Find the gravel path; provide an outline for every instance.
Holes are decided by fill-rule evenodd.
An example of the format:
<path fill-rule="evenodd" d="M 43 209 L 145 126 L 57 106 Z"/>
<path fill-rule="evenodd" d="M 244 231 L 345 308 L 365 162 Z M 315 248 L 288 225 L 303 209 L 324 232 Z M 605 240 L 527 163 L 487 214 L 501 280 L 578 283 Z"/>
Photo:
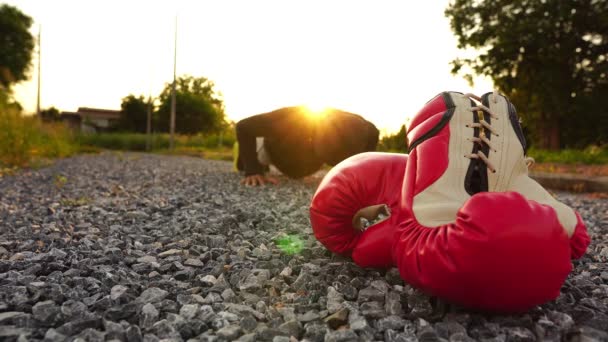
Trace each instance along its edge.
<path fill-rule="evenodd" d="M 230 163 L 191 158 L 140 154 L 103 153 L 62 160 L 43 170 L 27 171 L 0 179 L 0 340 L 5 341 L 233 341 L 476 341 L 608 341 L 608 201 L 605 197 L 559 193 L 558 197 L 579 210 L 587 222 L 593 241 L 588 254 L 579 262 L 564 286 L 560 298 L 521 315 L 490 315 L 468 311 L 427 297 L 402 282 L 396 270 L 363 270 L 348 260 L 329 254 L 313 237 L 308 218 L 308 205 L 319 179 L 303 183 L 282 179 L 282 185 L 253 189 L 240 186 Z M 287 235 L 298 237 L 303 248 L 296 254 L 278 248 L 276 243 Z"/>

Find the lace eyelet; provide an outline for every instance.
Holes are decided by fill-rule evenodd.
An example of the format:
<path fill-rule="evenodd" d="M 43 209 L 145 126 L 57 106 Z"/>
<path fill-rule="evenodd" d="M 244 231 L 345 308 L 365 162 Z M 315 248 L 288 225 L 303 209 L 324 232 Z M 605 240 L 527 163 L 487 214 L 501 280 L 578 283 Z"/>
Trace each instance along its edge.
<path fill-rule="evenodd" d="M 477 121 L 473 123 L 465 124 L 466 128 L 477 128 L 476 132 L 480 135 L 473 138 L 466 138 L 466 141 L 471 141 L 475 144 L 476 143 L 483 147 L 487 144 L 488 150 L 497 153 L 497 149 L 492 146 L 490 139 L 492 135 L 499 136 L 491 126 L 491 124 L 485 119 L 487 114 L 493 119 L 498 120 L 498 116 L 491 111 L 491 109 L 482 104 L 478 104 L 470 109 L 474 114 L 474 116 Z M 484 148 L 480 149 L 475 153 L 464 155 L 464 157 L 472 160 L 475 159 L 480 161 L 486 164 L 488 170 L 493 173 L 497 173 L 497 170 L 493 166 L 487 155 L 483 152 Z M 465 94 L 465 97 L 482 102 L 480 97 L 471 94 Z M 497 96 L 495 92 L 490 100 L 494 100 L 494 103 L 497 103 Z"/>

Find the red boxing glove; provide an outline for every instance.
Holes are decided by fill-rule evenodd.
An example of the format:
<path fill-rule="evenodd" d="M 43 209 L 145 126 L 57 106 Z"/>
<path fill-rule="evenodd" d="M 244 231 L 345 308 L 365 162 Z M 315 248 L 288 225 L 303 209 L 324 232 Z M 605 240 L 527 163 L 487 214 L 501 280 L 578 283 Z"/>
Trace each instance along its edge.
<path fill-rule="evenodd" d="M 581 257 L 590 241 L 580 216 L 570 208 L 556 200 L 536 182 L 528 177 L 527 168 L 528 159 L 524 157 L 525 142 L 514 107 L 505 97 L 494 93 L 489 93 L 480 98 L 447 91 L 434 98 L 413 118 L 408 133 L 410 153 L 402 189 L 399 210 L 402 219 L 397 229 L 393 253 L 396 264 L 404 280 L 434 295 L 469 307 L 495 311 L 522 311 L 556 298 L 563 283 L 571 269 L 570 257 Z"/>
<path fill-rule="evenodd" d="M 356 264 L 362 267 L 387 267 L 393 265 L 391 253 L 395 228 L 398 218 L 399 195 L 407 161 L 407 154 L 368 152 L 355 155 L 343 161 L 331 169 L 322 181 L 313 197 L 310 208 L 310 218 L 315 237 L 332 252 L 352 257 Z M 380 212 L 387 218 L 366 228 L 364 222 L 371 222 Z"/>

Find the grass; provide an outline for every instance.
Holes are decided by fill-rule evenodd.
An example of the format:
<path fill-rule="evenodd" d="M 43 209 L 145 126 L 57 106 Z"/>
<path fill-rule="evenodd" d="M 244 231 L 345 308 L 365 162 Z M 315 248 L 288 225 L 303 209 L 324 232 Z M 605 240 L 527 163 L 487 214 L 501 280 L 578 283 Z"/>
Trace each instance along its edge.
<path fill-rule="evenodd" d="M 234 133 L 230 132 L 226 132 L 221 137 L 217 134 L 204 135 L 202 134 L 187 136 L 189 135 L 175 135 L 174 150 L 170 150 L 170 136 L 167 134 L 152 134 L 150 140 L 150 151 L 156 153 L 172 155 L 185 155 L 199 157 L 207 159 L 232 161 L 232 147 L 235 141 Z M 81 149 L 104 149 L 124 151 L 147 151 L 146 146 L 147 138 L 146 134 L 138 133 L 101 133 L 97 134 L 86 134 L 79 135 L 78 140 Z"/>
<path fill-rule="evenodd" d="M 565 149 L 557 151 L 553 151 L 532 149 L 528 150 L 528 155 L 534 158 L 537 163 L 547 163 L 570 164 L 599 165 L 608 164 L 608 146 L 590 146 L 582 150 L 572 149 Z"/>
<path fill-rule="evenodd" d="M 99 134 L 78 134 L 77 139 L 80 146 L 86 146 L 90 148 L 117 150 L 132 151 L 146 151 L 146 134 L 114 133 L 101 133 Z M 151 137 L 151 145 L 152 149 L 157 149 L 169 147 L 169 140 L 157 135 Z"/>
<path fill-rule="evenodd" d="M 214 134 L 205 135 L 201 134 L 188 136 L 189 135 L 176 135 L 174 143 L 175 149 L 170 153 L 178 154 L 182 153 L 192 155 L 199 155 L 203 154 L 214 155 L 210 152 L 223 152 L 231 149 L 235 141 L 234 133 L 228 132 L 221 136 Z M 82 134 L 77 137 L 80 147 L 128 151 L 147 151 L 147 138 L 146 134 L 138 133 L 101 133 L 97 134 Z M 152 134 L 150 138 L 150 150 L 156 152 L 169 153 L 170 142 L 170 138 L 169 134 Z"/>
<path fill-rule="evenodd" d="M 570 149 L 566 149 L 558 151 L 534 150 L 530 150 L 528 154 L 535 159 L 535 163 L 531 170 L 535 172 L 562 173 L 576 174 L 582 176 L 588 177 L 603 176 L 608 176 L 608 146 L 591 146 L 582 150 Z"/>
<path fill-rule="evenodd" d="M 169 148 L 155 151 L 160 154 L 177 155 L 183 155 L 190 156 L 199 157 L 207 159 L 216 160 L 232 161 L 233 158 L 232 149 L 225 147 L 216 148 L 194 147 L 180 147 L 178 146 L 172 151 L 168 149 Z"/>
<path fill-rule="evenodd" d="M 59 158 L 69 156 L 79 151 L 77 144 L 75 143 L 74 136 L 70 130 L 61 124 L 44 124 L 37 117 L 29 116 L 23 116 L 17 109 L 8 107 L 0 106 L 0 174 L 16 167 L 36 167 L 46 163 L 51 159 Z"/>

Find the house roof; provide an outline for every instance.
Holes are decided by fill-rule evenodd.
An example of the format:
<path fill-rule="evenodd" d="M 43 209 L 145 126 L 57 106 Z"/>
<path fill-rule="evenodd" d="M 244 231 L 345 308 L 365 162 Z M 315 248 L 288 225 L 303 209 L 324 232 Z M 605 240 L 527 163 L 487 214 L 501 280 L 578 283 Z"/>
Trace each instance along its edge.
<path fill-rule="evenodd" d="M 117 110 L 102 109 L 96 108 L 83 107 L 79 107 L 77 113 L 81 116 L 85 116 L 89 118 L 95 118 L 116 119 L 120 118 L 121 111 Z"/>
<path fill-rule="evenodd" d="M 60 118 L 65 119 L 75 120 L 76 119 L 80 120 L 81 116 L 77 113 L 75 112 L 61 112 Z"/>

